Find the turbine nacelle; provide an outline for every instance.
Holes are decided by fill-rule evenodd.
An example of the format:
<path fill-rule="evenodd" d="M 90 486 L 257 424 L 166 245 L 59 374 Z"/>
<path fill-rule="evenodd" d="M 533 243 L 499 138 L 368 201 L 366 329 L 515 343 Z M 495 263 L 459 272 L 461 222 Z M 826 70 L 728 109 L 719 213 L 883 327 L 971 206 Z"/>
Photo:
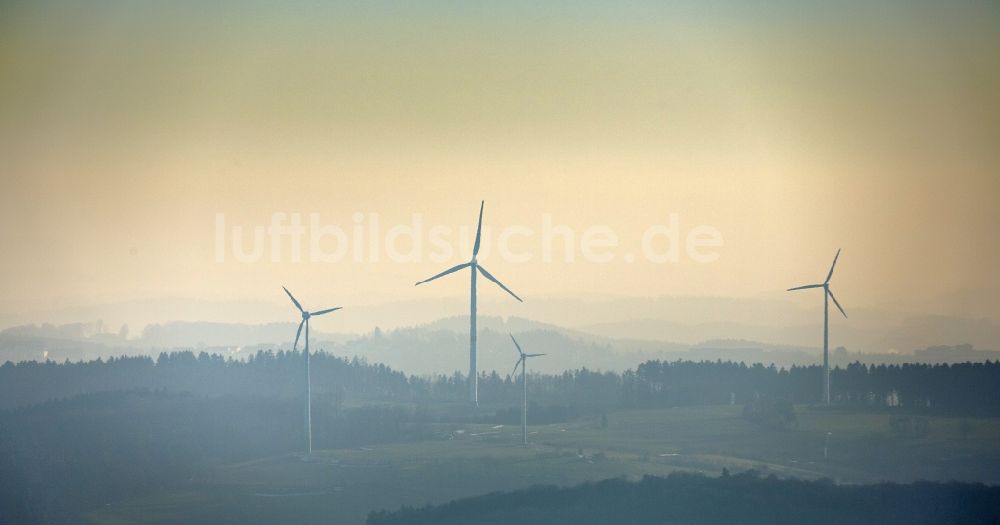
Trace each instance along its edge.
<path fill-rule="evenodd" d="M 846 313 L 834 295 L 829 285 L 831 279 L 841 250 L 838 249 L 830 269 L 824 283 L 804 285 L 788 289 L 787 291 L 793 291 L 816 288 L 823 288 L 825 293 L 834 303 L 843 316 L 846 318 L 848 317 Z"/>
<path fill-rule="evenodd" d="M 466 268 L 470 268 L 474 271 L 476 271 L 497 285 L 517 300 L 523 303 L 523 300 L 508 288 L 495 277 L 491 273 L 478 263 L 478 256 L 481 246 L 481 236 L 484 201 L 482 201 L 479 216 L 475 241 L 471 259 L 467 262 L 456 265 L 427 279 L 415 283 L 415 287 Z"/>
<path fill-rule="evenodd" d="M 340 309 L 343 307 L 338 307 L 330 308 L 314 312 L 311 312 L 304 309 L 299 302 L 290 292 L 287 288 L 283 286 L 283 289 L 294 305 L 301 313 L 301 320 L 297 330 L 296 336 L 293 345 L 293 350 L 297 350 L 297 344 L 304 326 L 308 326 L 308 322 L 311 317 L 320 316 Z M 308 340 L 306 345 L 308 349 Z"/>
<path fill-rule="evenodd" d="M 521 348 L 519 344 L 512 334 L 509 334 L 519 354 L 519 358 L 514 367 L 511 373 L 506 377 L 511 378 L 514 373 L 516 373 L 517 367 L 526 362 L 528 358 L 542 356 L 546 355 L 545 353 L 529 354 L 524 353 Z"/>

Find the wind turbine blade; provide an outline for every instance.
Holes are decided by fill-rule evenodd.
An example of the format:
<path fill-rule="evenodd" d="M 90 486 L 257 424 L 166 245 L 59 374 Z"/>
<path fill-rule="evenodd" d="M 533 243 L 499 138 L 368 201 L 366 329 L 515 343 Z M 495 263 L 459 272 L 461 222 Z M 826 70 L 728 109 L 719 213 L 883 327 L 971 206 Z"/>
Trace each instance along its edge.
<path fill-rule="evenodd" d="M 512 371 L 508 376 L 509 377 L 513 376 L 517 371 L 518 365 L 519 367 L 521 363 L 524 359 L 523 355 L 516 363 Z"/>
<path fill-rule="evenodd" d="M 432 281 L 441 277 L 449 274 L 464 268 L 472 264 L 468 262 L 466 263 L 462 263 L 429 278 L 422 281 L 416 282 L 415 286 Z"/>
<path fill-rule="evenodd" d="M 297 343 L 300 337 L 302 330 L 303 326 L 305 323 L 305 319 L 303 319 L 300 323 L 297 332 L 295 340 L 293 344 L 293 351 L 297 349 Z"/>
<path fill-rule="evenodd" d="M 825 285 L 821 284 L 813 284 L 811 285 L 806 285 L 788 289 L 787 291 L 792 291 L 806 289 L 823 287 Z"/>
<path fill-rule="evenodd" d="M 535 357 L 547 355 L 546 353 L 539 353 L 535 354 L 525 354 L 525 356 L 526 358 L 531 357 Z"/>
<path fill-rule="evenodd" d="M 841 250 L 839 249 L 838 249 L 826 279 L 824 282 L 824 284 L 829 282 L 832 277 L 837 260 L 839 256 Z"/>
<path fill-rule="evenodd" d="M 524 355 L 524 354 L 521 348 L 516 340 L 512 334 L 509 334 L 516 347 L 519 354 Z"/>
<path fill-rule="evenodd" d="M 484 201 L 481 201 L 481 207 L 479 215 L 476 237 L 474 245 L 473 254 L 474 259 L 478 254 L 480 249 L 481 239 L 481 231 L 484 205 Z"/>
<path fill-rule="evenodd" d="M 491 274 L 483 267 L 481 265 L 477 265 L 479 271 L 488 279 L 492 281 L 520 302 L 523 302 L 523 300 L 515 294 Z"/>
<path fill-rule="evenodd" d="M 332 312 L 343 308 L 341 307 L 333 307 L 335 308 L 331 308 L 312 313 L 311 314 L 312 318 L 313 317 L 321 315 Z"/>
<path fill-rule="evenodd" d="M 840 311 L 845 318 L 847 318 L 848 317 L 846 313 L 837 300 L 831 291 L 827 287 L 827 292 L 834 303 Z"/>
<path fill-rule="evenodd" d="M 288 289 L 283 286 L 282 287 L 283 289 L 289 297 L 293 303 L 300 312 L 303 312 L 303 308 L 293 295 L 290 293 Z"/>

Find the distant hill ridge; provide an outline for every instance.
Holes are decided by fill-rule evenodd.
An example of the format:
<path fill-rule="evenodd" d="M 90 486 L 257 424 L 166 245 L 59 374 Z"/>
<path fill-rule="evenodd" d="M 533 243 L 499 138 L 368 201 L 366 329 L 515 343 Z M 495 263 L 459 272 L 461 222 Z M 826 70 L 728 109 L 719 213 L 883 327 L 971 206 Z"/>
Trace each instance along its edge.
<path fill-rule="evenodd" d="M 518 317 L 480 316 L 479 357 L 481 371 L 506 370 L 512 365 L 515 354 L 507 333 L 515 333 L 526 347 L 550 355 L 533 363 L 532 369 L 552 374 L 569 369 L 625 370 L 647 360 L 728 360 L 784 366 L 817 364 L 820 357 L 819 348 L 774 344 L 742 339 L 715 338 L 695 343 L 684 343 L 636 338 L 616 338 Z M 68 325 L 27 325 L 0 331 L 0 361 L 45 360 L 85 360 L 118 355 L 156 355 L 161 351 L 188 349 L 241 358 L 263 349 L 289 349 L 296 329 L 295 322 L 252 324 L 177 321 L 147 326 L 138 337 L 128 337 L 127 328 L 114 332 L 96 323 L 76 323 Z M 344 357 L 358 356 L 415 374 L 463 372 L 468 361 L 468 317 L 452 316 L 421 325 L 385 330 L 377 329 L 365 334 L 345 334 L 313 330 L 313 347 Z M 831 354 L 834 365 L 845 365 L 856 360 L 873 363 L 986 361 L 999 358 L 1000 354 L 978 350 L 967 345 L 937 345 L 901 354 L 862 354 L 837 347 Z"/>

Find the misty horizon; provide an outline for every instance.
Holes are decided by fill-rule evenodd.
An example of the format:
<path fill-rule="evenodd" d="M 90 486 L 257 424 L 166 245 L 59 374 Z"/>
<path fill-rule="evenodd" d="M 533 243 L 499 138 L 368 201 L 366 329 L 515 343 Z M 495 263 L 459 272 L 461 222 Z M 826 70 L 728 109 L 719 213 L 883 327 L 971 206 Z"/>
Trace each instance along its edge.
<path fill-rule="evenodd" d="M 1000 66 L 1000 2 L 629 2 L 207 2 L 148 0 L 12 0 L 0 6 L 0 524 L 491 525 L 914 523 L 930 525 L 1000 524 Z"/>

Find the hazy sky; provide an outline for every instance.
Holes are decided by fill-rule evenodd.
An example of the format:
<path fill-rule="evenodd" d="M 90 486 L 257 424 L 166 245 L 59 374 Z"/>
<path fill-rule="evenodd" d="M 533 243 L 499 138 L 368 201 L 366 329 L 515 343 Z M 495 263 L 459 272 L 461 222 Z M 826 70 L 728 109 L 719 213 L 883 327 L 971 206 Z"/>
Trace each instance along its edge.
<path fill-rule="evenodd" d="M 422 3 L 415 5 L 227 2 L 205 8 L 203 2 L 29 2 L 0 2 L 0 313 L 166 297 L 283 302 L 278 286 L 285 283 L 313 302 L 375 302 L 467 294 L 467 276 L 415 288 L 411 284 L 467 257 L 459 245 L 449 262 L 322 262 L 216 261 L 216 215 L 224 214 L 229 225 L 266 226 L 275 212 L 319 213 L 324 223 L 353 228 L 354 213 L 377 214 L 383 230 L 420 214 L 425 225 L 457 227 L 473 224 L 481 198 L 491 232 L 515 225 L 536 229 L 536 237 L 518 237 L 517 250 L 535 253 L 526 263 L 487 257 L 487 268 L 525 298 L 574 294 L 776 296 L 788 287 L 822 279 L 837 248 L 845 249 L 835 281 L 844 305 L 923 305 L 932 311 L 937 297 L 974 288 L 1000 291 L 1000 169 L 1000 6 L 991 2 L 935 6 L 912 2 L 804 8 L 795 3 L 773 8 L 636 2 L 613 9 L 568 2 L 541 8 L 533 3 Z M 642 232 L 676 212 L 682 233 L 699 224 L 716 228 L 724 239 L 714 263 L 625 261 L 638 252 Z M 541 261 L 537 234 L 546 215 L 578 232 L 605 225 L 620 237 L 612 263 Z"/>

